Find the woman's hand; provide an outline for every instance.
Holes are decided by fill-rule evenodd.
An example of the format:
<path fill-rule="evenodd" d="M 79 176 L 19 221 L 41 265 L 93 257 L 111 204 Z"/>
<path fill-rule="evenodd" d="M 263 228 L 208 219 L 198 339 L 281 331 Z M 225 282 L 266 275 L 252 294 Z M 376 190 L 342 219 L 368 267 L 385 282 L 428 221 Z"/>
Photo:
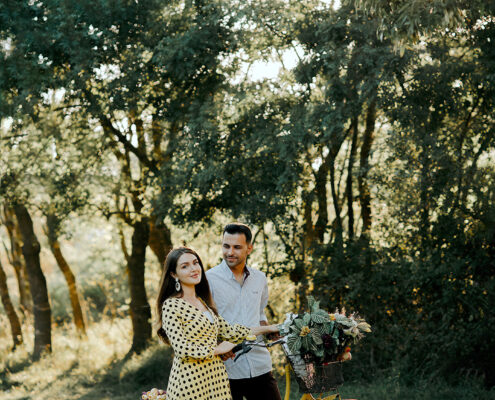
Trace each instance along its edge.
<path fill-rule="evenodd" d="M 236 345 L 230 342 L 226 341 L 224 341 L 217 345 L 215 349 L 214 350 L 214 355 L 219 355 L 229 353 Z"/>

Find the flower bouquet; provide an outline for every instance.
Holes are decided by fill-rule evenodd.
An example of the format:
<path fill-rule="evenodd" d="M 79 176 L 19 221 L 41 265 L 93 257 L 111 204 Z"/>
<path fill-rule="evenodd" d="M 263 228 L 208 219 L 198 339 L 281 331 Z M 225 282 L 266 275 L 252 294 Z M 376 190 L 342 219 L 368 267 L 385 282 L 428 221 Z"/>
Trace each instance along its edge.
<path fill-rule="evenodd" d="M 327 391 L 336 387 L 343 383 L 341 368 L 341 362 L 351 360 L 350 345 L 357 342 L 364 337 L 365 333 L 371 332 L 371 326 L 356 313 L 346 315 L 345 309 L 336 310 L 333 314 L 319 308 L 319 302 L 310 296 L 308 300 L 309 311 L 299 314 L 288 314 L 283 324 L 279 325 L 280 334 L 286 337 L 286 342 L 283 347 L 284 351 L 292 366 L 299 384 L 302 390 L 310 393 Z"/>
<path fill-rule="evenodd" d="M 166 391 L 164 390 L 154 388 L 149 391 L 145 392 L 142 393 L 141 400 L 166 400 Z"/>

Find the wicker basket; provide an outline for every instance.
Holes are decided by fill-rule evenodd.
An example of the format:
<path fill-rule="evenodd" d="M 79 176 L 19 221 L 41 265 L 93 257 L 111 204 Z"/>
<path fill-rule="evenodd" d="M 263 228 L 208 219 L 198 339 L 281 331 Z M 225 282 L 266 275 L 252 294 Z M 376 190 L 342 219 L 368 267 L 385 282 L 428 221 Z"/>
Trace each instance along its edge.
<path fill-rule="evenodd" d="M 285 354 L 293 370 L 301 392 L 306 393 L 322 393 L 335 390 L 344 382 L 342 371 L 342 362 L 333 362 L 323 365 L 319 365 L 313 360 L 307 357 L 302 357 L 298 354 L 289 354 L 285 345 L 284 347 L 283 345 Z"/>

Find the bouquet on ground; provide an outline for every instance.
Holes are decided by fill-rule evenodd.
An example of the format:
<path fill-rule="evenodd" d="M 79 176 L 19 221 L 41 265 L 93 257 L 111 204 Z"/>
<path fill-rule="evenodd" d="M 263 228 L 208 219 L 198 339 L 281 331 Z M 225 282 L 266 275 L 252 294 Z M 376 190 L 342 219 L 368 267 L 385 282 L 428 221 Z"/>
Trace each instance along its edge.
<path fill-rule="evenodd" d="M 145 392 L 142 393 L 141 400 L 166 400 L 166 391 L 164 390 L 154 388 L 149 391 Z"/>
<path fill-rule="evenodd" d="M 286 343 L 289 354 L 299 355 L 304 359 L 310 360 L 320 365 L 338 361 L 351 360 L 350 346 L 363 338 L 365 334 L 372 331 L 369 324 L 355 312 L 347 316 L 344 308 L 333 313 L 329 313 L 319 307 L 319 302 L 309 295 L 308 300 L 309 311 L 299 314 L 288 314 L 284 323 L 279 326 L 281 335 L 286 336 Z"/>

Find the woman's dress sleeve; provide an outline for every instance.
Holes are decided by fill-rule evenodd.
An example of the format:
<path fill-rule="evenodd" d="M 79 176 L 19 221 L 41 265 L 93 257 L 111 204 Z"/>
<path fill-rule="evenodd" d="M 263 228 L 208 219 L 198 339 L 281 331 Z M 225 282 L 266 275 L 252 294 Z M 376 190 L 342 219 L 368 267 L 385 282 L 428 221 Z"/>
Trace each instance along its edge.
<path fill-rule="evenodd" d="M 185 333 L 180 315 L 180 309 L 178 305 L 175 301 L 166 301 L 162 308 L 162 326 L 165 331 L 174 351 L 175 356 L 182 359 L 189 357 L 196 359 L 213 359 L 215 344 L 209 345 L 203 341 L 201 342 L 194 342 L 188 339 Z"/>
<path fill-rule="evenodd" d="M 237 324 L 230 325 L 225 319 L 218 315 L 219 325 L 219 337 L 221 340 L 228 341 L 232 343 L 239 343 L 243 341 L 247 336 L 251 335 L 251 330 L 243 325 Z"/>

